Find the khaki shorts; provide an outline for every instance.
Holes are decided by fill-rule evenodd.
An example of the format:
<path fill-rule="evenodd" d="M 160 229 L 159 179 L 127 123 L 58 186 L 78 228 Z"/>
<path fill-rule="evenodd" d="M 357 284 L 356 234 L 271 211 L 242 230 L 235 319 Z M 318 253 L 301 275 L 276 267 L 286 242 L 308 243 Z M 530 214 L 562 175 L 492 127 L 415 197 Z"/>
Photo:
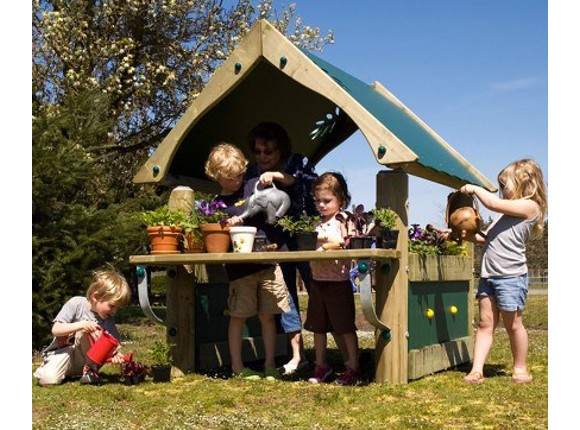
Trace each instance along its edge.
<path fill-rule="evenodd" d="M 39 385 L 56 385 L 61 383 L 66 377 L 82 375 L 83 367 L 88 360 L 86 354 L 91 345 L 88 338 L 89 337 L 80 331 L 75 333 L 75 339 L 74 344 L 69 346 L 48 352 L 44 356 L 44 362 L 33 374 L 38 380 Z"/>
<path fill-rule="evenodd" d="M 230 315 L 236 317 L 250 317 L 260 314 L 278 314 L 290 311 L 289 300 L 289 294 L 280 267 L 276 265 L 247 276 L 235 280 L 230 282 L 229 289 L 228 307 Z"/>

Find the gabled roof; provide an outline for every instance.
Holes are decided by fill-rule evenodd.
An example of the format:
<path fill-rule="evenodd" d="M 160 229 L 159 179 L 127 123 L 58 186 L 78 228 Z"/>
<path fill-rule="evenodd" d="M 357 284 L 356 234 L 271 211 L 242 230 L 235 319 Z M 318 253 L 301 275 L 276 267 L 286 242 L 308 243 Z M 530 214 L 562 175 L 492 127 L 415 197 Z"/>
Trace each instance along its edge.
<path fill-rule="evenodd" d="M 379 164 L 403 170 L 411 174 L 455 188 L 467 183 L 477 184 L 495 192 L 495 186 L 384 87 L 378 82 L 368 85 L 318 57 L 296 47 L 270 24 L 266 21 L 258 21 L 229 57 L 216 71 L 204 89 L 134 178 L 137 183 L 151 182 L 172 185 L 188 185 L 197 190 L 208 191 L 215 189 L 215 185 L 206 178 L 203 166 L 213 145 L 223 140 L 238 145 L 252 159 L 246 139 L 247 134 L 257 124 L 264 121 L 278 122 L 287 130 L 292 140 L 293 151 L 305 154 L 315 163 L 359 129 L 367 140 L 373 156 Z"/>

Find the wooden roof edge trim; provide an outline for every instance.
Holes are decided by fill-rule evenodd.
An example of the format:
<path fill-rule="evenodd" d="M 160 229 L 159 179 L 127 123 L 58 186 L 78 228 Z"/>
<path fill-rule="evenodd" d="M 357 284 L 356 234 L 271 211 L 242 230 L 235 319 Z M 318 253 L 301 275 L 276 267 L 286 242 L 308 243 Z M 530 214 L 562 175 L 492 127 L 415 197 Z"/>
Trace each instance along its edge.
<path fill-rule="evenodd" d="M 269 62 L 298 83 L 330 100 L 348 115 L 361 131 L 365 137 L 376 159 L 379 164 L 410 162 L 418 160 L 418 155 L 406 145 L 342 87 L 327 73 L 281 33 L 269 22 L 263 20 L 263 57 Z M 388 146 L 387 154 L 392 155 L 390 159 L 378 157 L 378 149 L 380 145 Z M 285 56 L 285 61 L 282 66 L 281 58 Z"/>
<path fill-rule="evenodd" d="M 443 146 L 443 148 L 449 152 L 467 169 L 484 184 L 489 191 L 495 192 L 497 189 L 492 182 L 481 173 L 458 152 L 451 146 L 436 132 L 409 108 L 402 102 L 384 86 L 380 82 L 376 81 L 371 84 L 371 87 L 381 95 L 394 103 L 404 112 L 416 121 L 428 133 Z"/>
<path fill-rule="evenodd" d="M 137 173 L 133 179 L 133 183 L 157 183 L 161 184 L 168 182 L 163 179 L 168 175 L 168 169 L 181 143 L 193 126 L 210 110 L 233 91 L 252 71 L 262 58 L 263 46 L 263 38 L 262 38 L 264 22 L 260 20 L 252 27 L 226 60 L 217 68 L 197 97 L 162 142 Z M 236 63 L 240 63 L 242 67 L 236 72 Z M 156 175 L 153 170 L 156 165 L 160 171 Z"/>

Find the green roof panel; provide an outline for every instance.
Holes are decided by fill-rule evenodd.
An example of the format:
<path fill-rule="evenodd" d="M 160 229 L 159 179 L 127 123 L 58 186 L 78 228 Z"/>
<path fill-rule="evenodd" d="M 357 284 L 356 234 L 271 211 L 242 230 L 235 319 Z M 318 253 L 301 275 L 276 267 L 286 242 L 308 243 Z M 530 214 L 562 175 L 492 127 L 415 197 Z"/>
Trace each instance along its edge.
<path fill-rule="evenodd" d="M 394 102 L 385 97 L 375 90 L 368 84 L 347 73 L 307 51 L 301 51 L 306 55 L 319 67 L 324 71 L 370 113 L 403 142 L 407 147 L 417 154 L 419 158 L 417 162 L 425 167 L 449 174 L 467 182 L 486 187 L 490 186 L 485 183 L 458 159 L 457 155 L 451 152 L 443 145 L 419 122 L 411 115 Z"/>

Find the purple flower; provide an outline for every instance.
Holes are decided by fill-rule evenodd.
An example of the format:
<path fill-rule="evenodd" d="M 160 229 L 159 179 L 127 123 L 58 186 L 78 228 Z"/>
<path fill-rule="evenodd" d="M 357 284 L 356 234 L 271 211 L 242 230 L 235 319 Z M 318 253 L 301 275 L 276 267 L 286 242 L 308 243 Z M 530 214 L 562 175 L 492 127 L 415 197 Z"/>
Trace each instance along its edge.
<path fill-rule="evenodd" d="M 225 210 L 227 208 L 226 204 L 222 201 L 213 201 L 209 202 L 201 200 L 196 202 L 196 207 L 198 214 L 200 214 L 205 222 L 209 223 L 221 222 L 228 217 Z"/>

